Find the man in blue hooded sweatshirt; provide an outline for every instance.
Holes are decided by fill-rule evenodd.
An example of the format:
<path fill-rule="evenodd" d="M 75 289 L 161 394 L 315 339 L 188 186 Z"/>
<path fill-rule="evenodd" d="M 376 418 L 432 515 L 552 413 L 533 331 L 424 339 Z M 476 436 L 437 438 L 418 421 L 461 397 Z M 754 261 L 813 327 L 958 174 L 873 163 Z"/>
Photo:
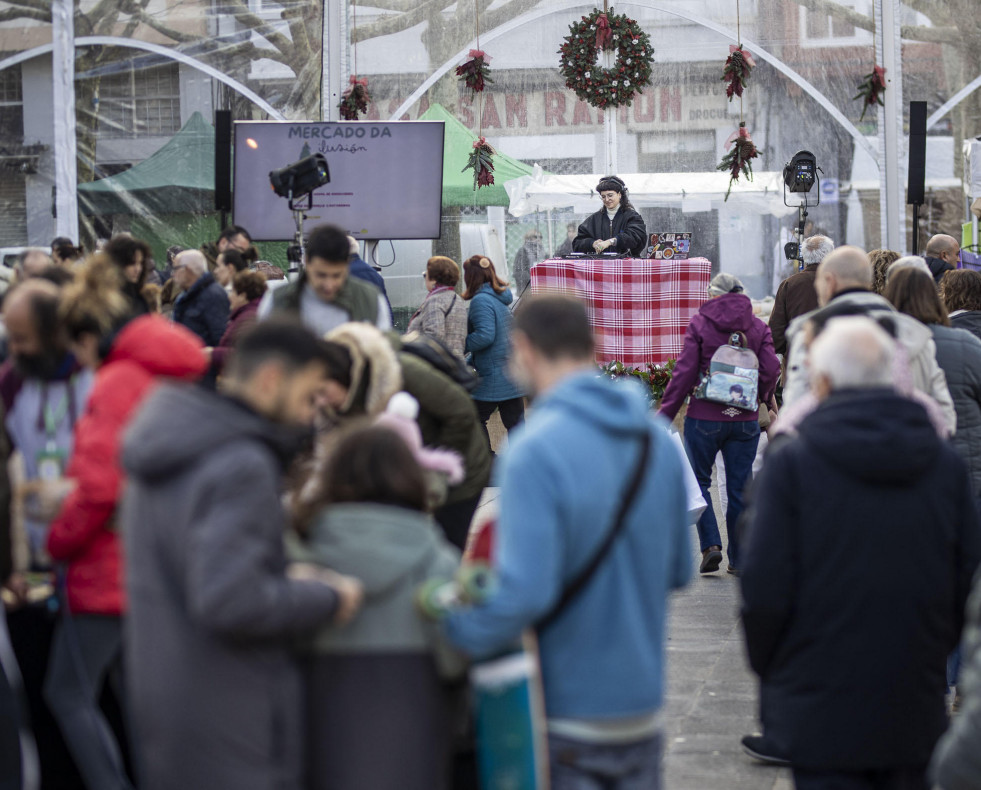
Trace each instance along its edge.
<path fill-rule="evenodd" d="M 523 629 L 535 626 L 550 612 L 572 580 L 591 563 L 612 527 L 641 460 L 645 436 L 649 440 L 647 462 L 634 498 L 610 549 L 579 593 L 538 633 L 547 713 L 553 790 L 580 787 L 587 774 L 598 786 L 660 788 L 662 737 L 658 714 L 663 700 L 664 636 L 669 592 L 686 584 L 692 574 L 681 461 L 661 419 L 652 416 L 640 387 L 599 376 L 595 365 L 592 333 L 584 306 L 570 297 L 555 295 L 529 296 L 514 317 L 512 373 L 536 402 L 527 424 L 516 431 L 497 473 L 501 492 L 496 541 L 497 591 L 482 605 L 452 612 L 444 622 L 450 639 L 473 658 L 491 657 L 515 643 Z"/>

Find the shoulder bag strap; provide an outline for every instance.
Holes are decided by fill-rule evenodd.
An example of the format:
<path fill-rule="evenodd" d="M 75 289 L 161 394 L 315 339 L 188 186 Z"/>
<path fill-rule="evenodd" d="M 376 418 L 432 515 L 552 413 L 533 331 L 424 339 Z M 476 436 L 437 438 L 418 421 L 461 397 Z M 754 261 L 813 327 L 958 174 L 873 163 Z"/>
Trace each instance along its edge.
<path fill-rule="evenodd" d="M 455 305 L 455 303 L 458 297 L 454 290 L 453 297 L 447 309 L 443 311 L 444 319 L 448 317 L 449 313 L 451 312 Z"/>
<path fill-rule="evenodd" d="M 564 588 L 558 600 L 553 606 L 535 625 L 536 630 L 541 632 L 548 628 L 582 592 L 587 586 L 608 555 L 625 524 L 627 515 L 639 492 L 647 470 L 651 446 L 651 437 L 649 427 L 644 434 L 638 461 L 613 525 L 591 559 Z"/>

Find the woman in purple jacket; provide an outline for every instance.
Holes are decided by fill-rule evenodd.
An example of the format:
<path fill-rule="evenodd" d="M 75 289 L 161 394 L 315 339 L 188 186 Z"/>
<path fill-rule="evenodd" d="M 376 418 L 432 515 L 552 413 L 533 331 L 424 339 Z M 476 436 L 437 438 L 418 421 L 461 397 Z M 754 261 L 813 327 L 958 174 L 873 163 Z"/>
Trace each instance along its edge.
<path fill-rule="evenodd" d="M 713 355 L 720 346 L 727 344 L 732 333 L 742 333 L 747 348 L 755 353 L 759 362 L 758 396 L 761 402 L 769 403 L 773 395 L 779 372 L 779 361 L 774 351 L 771 333 L 767 324 L 754 316 L 751 302 L 738 278 L 721 272 L 712 281 L 708 289 L 709 299 L 693 317 L 687 329 L 683 349 L 662 400 L 659 413 L 673 421 L 686 397 L 691 396 L 684 427 L 685 442 L 693 470 L 708 506 L 697 523 L 702 557 L 699 572 L 708 573 L 719 570 L 722 559 L 721 537 L 709 490 L 716 454 L 721 452 L 724 460 L 728 495 L 726 518 L 728 537 L 728 573 L 738 574 L 739 546 L 736 526 L 742 511 L 744 490 L 751 473 L 759 442 L 760 432 L 757 409 L 742 409 L 698 398 L 694 391 L 709 367 Z"/>

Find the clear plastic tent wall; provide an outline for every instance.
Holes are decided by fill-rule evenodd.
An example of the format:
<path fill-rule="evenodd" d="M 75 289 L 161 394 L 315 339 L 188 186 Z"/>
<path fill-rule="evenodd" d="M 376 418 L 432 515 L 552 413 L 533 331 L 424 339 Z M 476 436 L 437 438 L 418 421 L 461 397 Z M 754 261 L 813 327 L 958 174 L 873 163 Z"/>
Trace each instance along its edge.
<path fill-rule="evenodd" d="M 761 209 L 767 201 L 687 194 L 684 176 L 715 173 L 729 138 L 743 119 L 759 151 L 753 171 L 778 174 L 797 150 L 812 151 L 821 170 L 820 205 L 809 209 L 807 230 L 867 248 L 912 249 L 912 218 L 905 196 L 910 100 L 928 102 L 926 199 L 920 211 L 920 247 L 936 231 L 960 237 L 970 215 L 971 186 L 964 186 L 966 144 L 981 134 L 981 24 L 973 0 L 652 0 L 614 3 L 611 10 L 634 18 L 651 37 L 655 56 L 652 81 L 628 106 L 604 113 L 579 100 L 560 75 L 558 51 L 571 23 L 593 10 L 594 4 L 555 0 L 375 0 L 374 4 L 256 0 L 138 0 L 134 3 L 0 1 L 0 246 L 46 245 L 54 236 L 74 227 L 85 245 L 124 229 L 149 239 L 159 257 L 169 245 L 193 246 L 214 238 L 220 225 L 205 171 L 215 110 L 228 109 L 236 120 L 275 118 L 337 120 L 337 100 L 353 74 L 367 81 L 372 100 L 365 120 L 417 119 L 438 104 L 501 152 L 553 176 L 630 175 L 678 174 L 677 195 L 660 194 L 639 207 L 650 232 L 689 231 L 694 252 L 744 279 L 753 296 L 766 296 L 789 270 L 782 249 L 799 217 Z M 583 215 L 580 196 L 512 214 L 510 200 L 445 201 L 441 238 L 432 242 L 388 240 L 366 245 L 368 258 L 383 267 L 397 306 L 411 310 L 423 297 L 420 273 L 434 251 L 459 260 L 479 251 L 509 264 L 523 244 L 543 236 L 536 254 L 552 254 Z M 727 100 L 721 74 L 730 46 L 741 41 L 756 62 L 741 102 Z M 453 73 L 478 41 L 490 59 L 492 83 L 474 100 Z M 864 110 L 857 88 L 877 64 L 886 68 L 885 106 Z M 124 199 L 112 201 L 90 184 L 131 171 Z M 261 257 L 282 261 L 281 245 L 261 244 Z M 462 161 L 446 163 L 444 181 L 464 168 Z M 68 115 L 74 119 L 72 140 L 63 140 Z M 174 183 L 161 190 L 159 179 L 170 174 Z"/>

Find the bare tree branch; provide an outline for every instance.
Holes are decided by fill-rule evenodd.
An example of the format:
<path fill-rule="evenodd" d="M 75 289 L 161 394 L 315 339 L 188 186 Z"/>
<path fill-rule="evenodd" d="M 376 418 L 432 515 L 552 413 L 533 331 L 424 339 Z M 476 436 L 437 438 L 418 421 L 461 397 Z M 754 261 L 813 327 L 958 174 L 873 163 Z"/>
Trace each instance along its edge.
<path fill-rule="evenodd" d="M 356 31 L 352 31 L 351 42 L 355 43 L 405 30 L 427 20 L 432 13 L 441 11 L 452 4 L 453 0 L 424 0 L 405 13 L 386 15 L 366 25 L 359 25 Z"/>
<path fill-rule="evenodd" d="M 828 14 L 853 26 L 870 32 L 874 30 L 874 24 L 872 18 L 859 13 L 853 9 L 842 5 L 834 0 L 794 0 L 797 4 L 804 8 L 815 12 Z M 905 25 L 901 27 L 901 37 L 906 40 L 933 43 L 943 43 L 955 45 L 961 44 L 961 36 L 956 26 L 937 27 Z M 924 0 L 924 10 L 934 11 L 937 7 L 943 5 L 934 1 Z"/>
<path fill-rule="evenodd" d="M 160 22 L 151 15 L 146 12 L 143 7 L 138 6 L 133 3 L 123 3 L 122 8 L 123 12 L 128 14 L 136 22 L 144 24 L 164 36 L 178 43 L 189 43 L 198 39 L 194 36 L 183 33 Z"/>
<path fill-rule="evenodd" d="M 293 45 L 291 41 L 271 25 L 253 13 L 239 0 L 228 0 L 228 7 L 231 11 L 232 16 L 241 24 L 260 35 L 282 52 L 288 51 Z"/>
<path fill-rule="evenodd" d="M 44 12 L 23 8 L 7 8 L 0 11 L 0 22 L 28 19 L 49 23 L 51 22 L 51 17 L 50 13 L 45 14 Z"/>

